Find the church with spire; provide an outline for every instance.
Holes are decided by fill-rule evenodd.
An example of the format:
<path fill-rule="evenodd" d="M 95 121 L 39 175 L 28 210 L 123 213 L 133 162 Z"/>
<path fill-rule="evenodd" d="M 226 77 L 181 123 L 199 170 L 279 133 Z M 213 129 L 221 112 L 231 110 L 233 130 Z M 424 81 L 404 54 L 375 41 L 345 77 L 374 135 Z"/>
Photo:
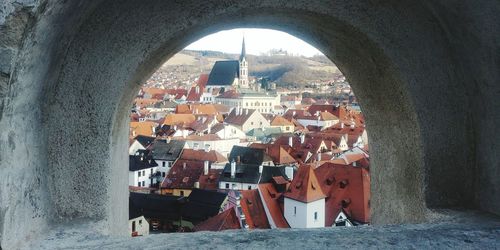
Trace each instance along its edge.
<path fill-rule="evenodd" d="M 246 89 L 250 89 L 252 88 L 251 84 L 249 80 L 248 71 L 248 62 L 246 58 L 246 54 L 245 41 L 243 37 L 241 53 L 239 59 L 240 60 L 232 60 L 216 61 L 209 75 L 207 83 L 207 90 L 212 91 L 217 89 L 221 90 L 220 93 L 222 93 L 228 90 Z"/>
<path fill-rule="evenodd" d="M 202 102 L 222 104 L 239 109 L 251 109 L 259 111 L 261 113 L 275 113 L 275 107 L 279 107 L 280 103 L 280 98 L 278 94 L 267 92 L 262 92 L 258 83 L 250 79 L 249 74 L 249 65 L 247 60 L 245 39 L 243 37 L 241 51 L 238 60 L 232 60 L 216 61 L 208 77 L 205 88 L 205 92 L 201 98 Z"/>

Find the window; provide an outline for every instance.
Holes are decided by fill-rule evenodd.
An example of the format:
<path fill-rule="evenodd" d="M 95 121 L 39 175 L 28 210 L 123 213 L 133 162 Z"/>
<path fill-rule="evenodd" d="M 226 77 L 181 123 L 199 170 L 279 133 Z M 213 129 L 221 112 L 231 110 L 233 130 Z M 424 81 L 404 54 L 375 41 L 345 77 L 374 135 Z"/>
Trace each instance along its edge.
<path fill-rule="evenodd" d="M 141 187 L 141 182 L 138 182 L 138 187 Z"/>
<path fill-rule="evenodd" d="M 142 181 L 142 186 L 145 187 L 145 181 Z"/>
<path fill-rule="evenodd" d="M 142 225 L 142 220 L 139 220 L 139 225 Z"/>
<path fill-rule="evenodd" d="M 248 190 L 251 190 L 251 185 L 249 185 L 248 188 Z"/>
<path fill-rule="evenodd" d="M 254 122 L 251 122 L 251 125 L 254 125 Z"/>
<path fill-rule="evenodd" d="M 287 126 L 286 129 L 286 131 L 289 131 L 290 129 L 291 128 Z"/>
<path fill-rule="evenodd" d="M 138 171 L 138 177 L 141 177 L 141 171 Z"/>
<path fill-rule="evenodd" d="M 145 170 L 142 171 L 142 176 L 145 176 Z"/>
<path fill-rule="evenodd" d="M 166 162 L 162 162 L 162 167 L 166 167 Z"/>
<path fill-rule="evenodd" d="M 165 177 L 165 172 L 162 172 L 162 177 Z"/>
<path fill-rule="evenodd" d="M 180 191 L 180 196 L 184 196 L 184 191 Z"/>
<path fill-rule="evenodd" d="M 132 232 L 135 232 L 136 230 L 136 226 L 135 221 L 132 221 Z"/>
<path fill-rule="evenodd" d="M 318 213 L 316 212 L 314 212 L 314 220 L 317 221 L 318 217 Z"/>
<path fill-rule="evenodd" d="M 226 189 L 229 189 L 229 185 L 230 187 L 229 183 L 226 183 L 225 186 Z"/>
<path fill-rule="evenodd" d="M 297 209 L 295 205 L 294 207 L 294 215 L 295 217 L 297 213 Z"/>

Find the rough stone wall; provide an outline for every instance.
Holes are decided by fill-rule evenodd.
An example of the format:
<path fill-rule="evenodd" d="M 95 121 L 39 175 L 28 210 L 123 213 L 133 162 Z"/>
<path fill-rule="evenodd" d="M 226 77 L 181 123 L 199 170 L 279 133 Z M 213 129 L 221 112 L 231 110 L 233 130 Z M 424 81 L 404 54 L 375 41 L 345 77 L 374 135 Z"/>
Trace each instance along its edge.
<path fill-rule="evenodd" d="M 375 224 L 423 221 L 429 214 L 427 208 L 446 207 L 470 207 L 500 214 L 500 155 L 499 134 L 495 132 L 500 122 L 500 48 L 500 21 L 498 1 L 393 1 L 179 1 L 71 1 L 55 0 L 40 3 L 36 1 L 5 1 L 0 4 L 0 121 L 0 174 L 6 181 L 0 183 L 0 245 L 5 248 L 16 248 L 21 242 L 35 238 L 48 226 L 77 218 L 98 221 L 98 230 L 103 233 L 123 234 L 126 229 L 127 203 L 126 153 L 128 129 L 126 122 L 130 104 L 140 84 L 166 59 L 197 38 L 218 30 L 244 26 L 273 28 L 289 32 L 316 46 L 332 59 L 349 79 L 361 103 L 370 133 L 373 220 Z"/>

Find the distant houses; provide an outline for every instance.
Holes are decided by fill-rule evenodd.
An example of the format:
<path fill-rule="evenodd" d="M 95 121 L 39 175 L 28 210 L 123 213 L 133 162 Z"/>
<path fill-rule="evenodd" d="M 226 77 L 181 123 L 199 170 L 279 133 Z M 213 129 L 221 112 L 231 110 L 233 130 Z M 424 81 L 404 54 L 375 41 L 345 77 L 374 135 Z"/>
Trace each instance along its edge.
<path fill-rule="evenodd" d="M 309 97 L 303 98 L 301 90 L 289 90 L 277 89 L 273 83 L 262 83 L 249 77 L 249 67 L 243 42 L 239 60 L 217 61 L 209 74 L 203 73 L 187 88 L 161 88 L 145 87 L 140 90 L 131 111 L 129 141 L 129 231 L 132 236 L 149 235 L 149 230 L 167 232 L 206 231 L 217 231 L 233 229 L 308 228 L 339 226 L 354 226 L 370 223 L 370 175 L 368 137 L 362 112 L 328 98 L 321 99 Z M 347 91 L 344 85 L 339 91 Z"/>

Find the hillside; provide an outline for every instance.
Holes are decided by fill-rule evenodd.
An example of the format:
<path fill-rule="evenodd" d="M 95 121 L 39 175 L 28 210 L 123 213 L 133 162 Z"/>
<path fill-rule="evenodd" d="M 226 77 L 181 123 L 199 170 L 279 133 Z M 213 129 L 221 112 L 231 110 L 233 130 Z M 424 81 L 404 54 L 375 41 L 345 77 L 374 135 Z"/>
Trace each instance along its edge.
<path fill-rule="evenodd" d="M 249 72 L 251 76 L 267 78 L 269 81 L 276 82 L 278 86 L 285 86 L 289 87 L 298 86 L 302 86 L 308 83 L 332 80 L 334 76 L 341 74 L 337 67 L 327 58 L 323 56 L 307 57 L 302 57 L 283 55 L 275 55 L 271 56 L 265 55 L 258 56 L 252 55 L 246 55 L 249 62 Z M 240 56 L 236 54 L 226 54 L 221 52 L 211 51 L 197 51 L 183 50 L 168 60 L 159 70 L 162 71 L 176 74 L 181 79 L 188 78 L 199 75 L 201 73 L 209 73 L 214 63 L 219 60 L 232 60 L 236 59 Z"/>

